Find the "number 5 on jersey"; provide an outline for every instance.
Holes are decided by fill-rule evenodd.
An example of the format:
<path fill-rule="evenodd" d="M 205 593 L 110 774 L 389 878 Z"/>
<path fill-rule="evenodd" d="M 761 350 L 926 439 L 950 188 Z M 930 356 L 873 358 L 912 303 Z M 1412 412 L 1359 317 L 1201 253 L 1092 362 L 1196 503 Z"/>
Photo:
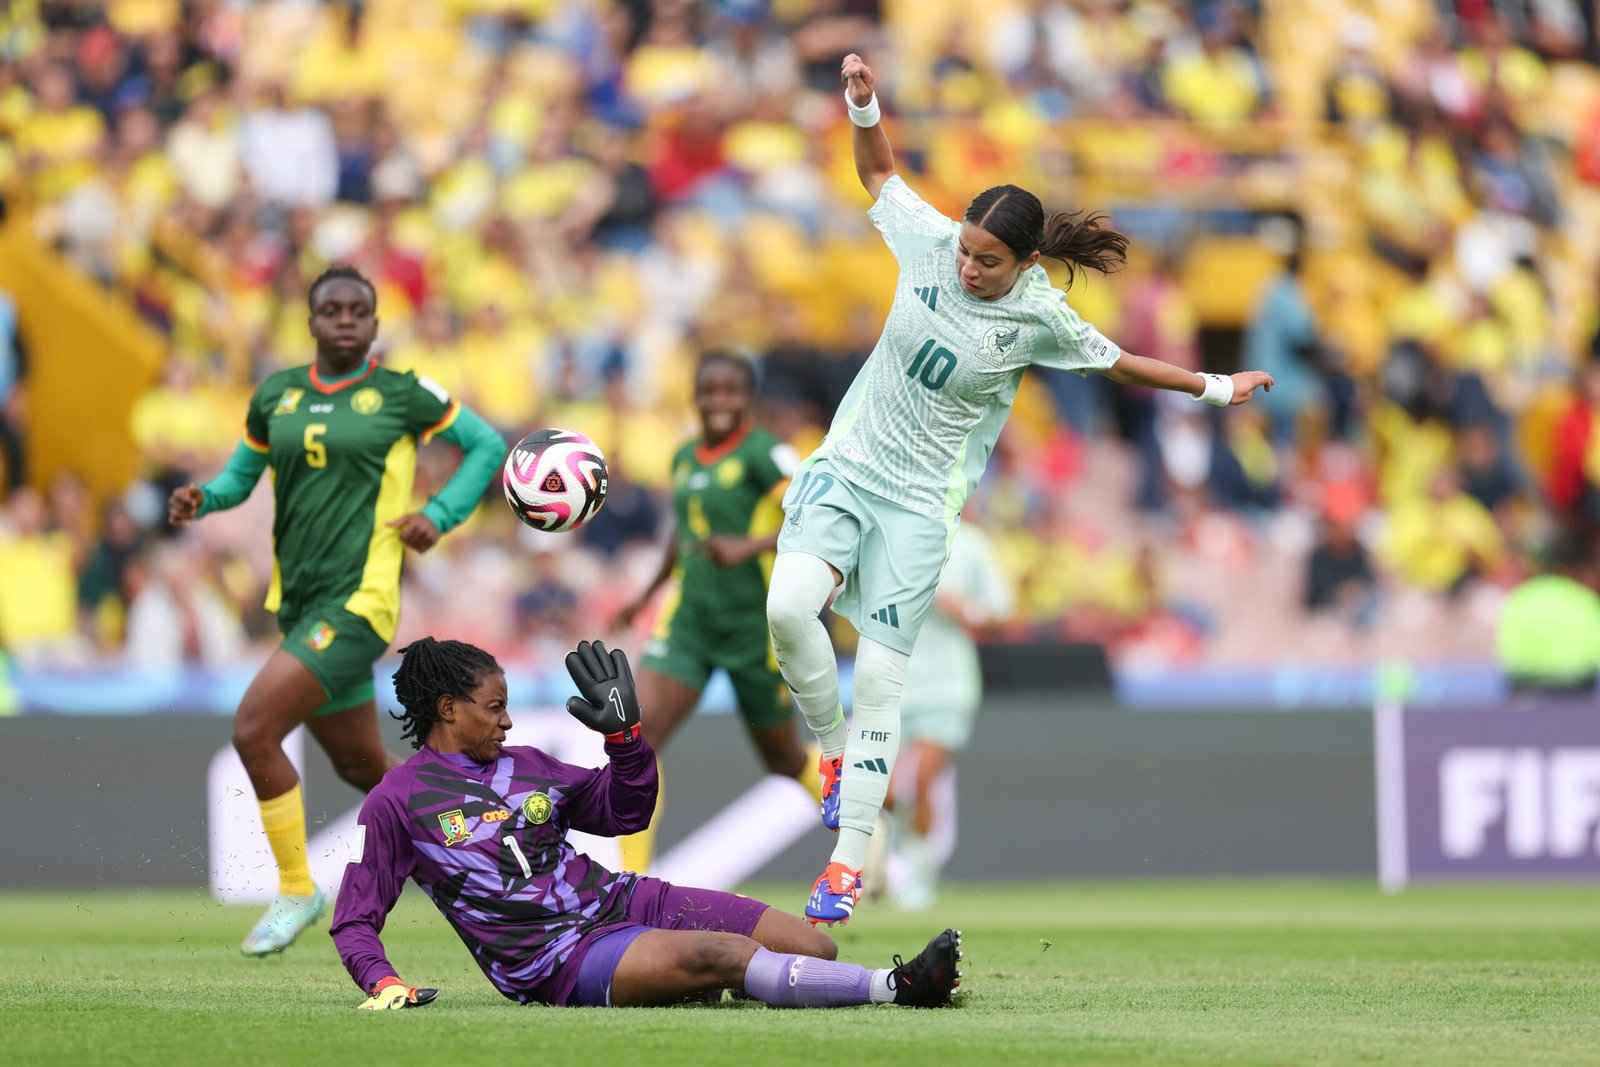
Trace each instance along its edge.
<path fill-rule="evenodd" d="M 906 372 L 908 377 L 918 378 L 923 386 L 931 390 L 940 390 L 948 380 L 956 366 L 957 357 L 947 349 L 937 345 L 936 339 L 928 339 L 923 344 Z"/>
<path fill-rule="evenodd" d="M 304 433 L 303 441 L 307 466 L 317 470 L 327 467 L 327 450 L 326 445 L 321 439 L 328 429 L 328 425 L 321 423 L 313 423 L 306 426 Z"/>

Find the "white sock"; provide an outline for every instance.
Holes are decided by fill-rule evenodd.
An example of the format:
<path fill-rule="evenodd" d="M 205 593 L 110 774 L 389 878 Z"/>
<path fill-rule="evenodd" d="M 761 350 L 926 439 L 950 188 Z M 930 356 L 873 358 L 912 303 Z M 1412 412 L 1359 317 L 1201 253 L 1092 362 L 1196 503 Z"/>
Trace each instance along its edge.
<path fill-rule="evenodd" d="M 890 983 L 890 977 L 893 972 L 889 969 L 881 969 L 872 971 L 871 978 L 870 993 L 871 1003 L 892 1003 L 894 999 L 894 991 Z"/>
<path fill-rule="evenodd" d="M 857 871 L 863 868 L 875 823 L 883 806 L 898 751 L 900 732 L 900 703 L 909 656 L 864 636 L 859 643 L 856 659 L 854 713 L 845 754 L 841 788 L 841 812 L 839 838 L 831 859 Z"/>
<path fill-rule="evenodd" d="M 829 635 L 819 617 L 834 587 L 833 570 L 824 560 L 806 553 L 788 552 L 777 555 L 769 585 L 767 613 L 772 641 L 782 675 L 794 695 L 796 703 L 811 730 L 817 736 L 824 758 L 835 758 L 844 752 L 846 744 L 844 716 L 839 694 L 837 663 Z"/>

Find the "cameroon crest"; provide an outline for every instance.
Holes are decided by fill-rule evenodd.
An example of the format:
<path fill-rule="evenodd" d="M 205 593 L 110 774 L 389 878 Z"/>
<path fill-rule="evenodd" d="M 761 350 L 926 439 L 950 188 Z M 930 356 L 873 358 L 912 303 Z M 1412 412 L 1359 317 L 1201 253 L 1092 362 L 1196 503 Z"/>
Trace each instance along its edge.
<path fill-rule="evenodd" d="M 370 415 L 379 411 L 383 403 L 382 393 L 378 389 L 371 387 L 365 387 L 353 394 L 350 401 L 352 410 L 361 415 Z"/>
<path fill-rule="evenodd" d="M 438 819 L 442 830 L 445 836 L 445 845 L 450 846 L 465 840 L 470 836 L 467 828 L 465 815 L 462 809 L 455 809 L 438 815 Z"/>

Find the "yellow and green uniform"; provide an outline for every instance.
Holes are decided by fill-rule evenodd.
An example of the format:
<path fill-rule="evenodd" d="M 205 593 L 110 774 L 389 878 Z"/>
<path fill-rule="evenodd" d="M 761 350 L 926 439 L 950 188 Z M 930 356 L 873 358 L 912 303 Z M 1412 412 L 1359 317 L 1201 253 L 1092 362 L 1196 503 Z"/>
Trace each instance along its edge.
<path fill-rule="evenodd" d="M 787 692 L 773 654 L 767 627 L 765 601 L 773 554 L 767 552 L 730 567 L 718 567 L 703 553 L 703 542 L 712 535 L 757 538 L 775 534 L 783 518 L 774 490 L 788 479 L 796 463 L 793 450 L 765 431 L 745 426 L 713 449 L 694 439 L 678 450 L 671 465 L 678 544 L 674 586 L 646 649 L 643 665 L 700 691 L 718 666 L 728 672 L 742 713 L 753 728 L 762 729 L 783 723 L 790 714 Z"/>
<path fill-rule="evenodd" d="M 393 638 L 398 624 L 403 543 L 389 523 L 410 511 L 418 446 L 436 435 L 461 447 L 465 455 L 455 476 L 421 511 L 443 534 L 470 515 L 503 459 L 504 442 L 494 430 L 429 379 L 385 369 L 370 361 L 351 374 L 329 381 L 309 365 L 273 373 L 257 388 L 248 406 L 244 439 L 222 473 L 205 485 L 201 515 L 235 506 L 247 497 L 264 469 L 271 469 L 275 492 L 274 575 L 266 606 L 278 613 L 284 648 L 307 666 L 329 697 L 317 714 L 330 714 L 359 704 L 373 696 L 372 665 Z"/>

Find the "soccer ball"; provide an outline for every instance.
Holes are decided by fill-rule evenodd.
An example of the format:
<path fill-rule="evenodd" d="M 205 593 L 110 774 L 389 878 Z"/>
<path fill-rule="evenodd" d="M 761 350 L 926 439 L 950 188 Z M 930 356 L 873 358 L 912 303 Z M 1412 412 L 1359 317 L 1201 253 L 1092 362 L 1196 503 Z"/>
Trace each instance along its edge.
<path fill-rule="evenodd" d="M 511 449 L 503 467 L 503 486 L 506 500 L 517 517 L 533 528 L 548 532 L 565 532 L 584 526 L 600 508 L 608 490 L 607 465 L 600 448 L 584 435 L 568 429 L 541 429 L 524 437 Z"/>

